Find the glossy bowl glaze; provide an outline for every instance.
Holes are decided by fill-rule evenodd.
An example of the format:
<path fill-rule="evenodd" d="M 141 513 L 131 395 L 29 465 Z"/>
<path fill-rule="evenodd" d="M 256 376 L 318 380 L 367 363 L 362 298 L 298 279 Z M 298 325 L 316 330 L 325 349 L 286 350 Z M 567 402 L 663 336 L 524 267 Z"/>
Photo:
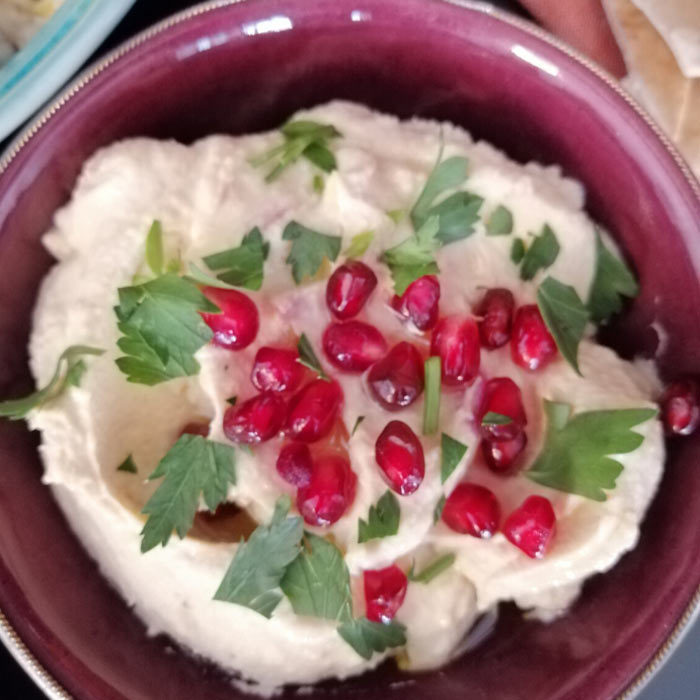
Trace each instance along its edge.
<path fill-rule="evenodd" d="M 627 315 L 608 335 L 623 353 L 661 351 L 658 364 L 666 375 L 700 369 L 700 193 L 686 168 L 647 119 L 611 81 L 538 30 L 481 6 L 422 0 L 251 0 L 241 3 L 221 2 L 199 7 L 138 37 L 83 76 L 12 146 L 0 165 L 0 330 L 0 396 L 15 395 L 30 388 L 25 349 L 37 287 L 52 262 L 39 243 L 56 209 L 67 200 L 83 161 L 99 147 L 125 136 L 144 135 L 189 141 L 213 132 L 241 133 L 272 128 L 297 109 L 335 98 L 356 100 L 388 112 L 450 120 L 493 142 L 516 158 L 556 163 L 586 184 L 589 213 L 611 229 L 638 269 L 642 291 Z M 550 625 L 525 620 L 514 610 L 505 607 L 494 632 L 480 647 L 437 672 L 405 676 L 388 663 L 377 671 L 342 683 L 328 682 L 315 689 L 313 698 L 521 700 L 604 700 L 635 689 L 697 605 L 700 576 L 700 502 L 700 434 L 671 446 L 665 479 L 644 525 L 640 545 L 609 573 L 590 580 L 569 615 Z M 20 423 L 1 422 L 0 431 L 0 601 L 3 635 L 28 659 L 29 652 L 55 683 L 54 696 L 84 699 L 231 699 L 241 695 L 221 672 L 174 649 L 169 639 L 147 637 L 143 626 L 101 576 L 70 531 L 42 481 L 37 438 Z M 659 349 L 658 323 L 667 331 L 668 339 Z"/>

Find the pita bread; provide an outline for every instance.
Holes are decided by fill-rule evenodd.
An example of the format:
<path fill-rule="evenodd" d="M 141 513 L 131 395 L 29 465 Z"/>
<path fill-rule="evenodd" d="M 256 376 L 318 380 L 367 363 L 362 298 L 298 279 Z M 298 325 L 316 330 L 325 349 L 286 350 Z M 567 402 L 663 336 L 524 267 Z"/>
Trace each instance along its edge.
<path fill-rule="evenodd" d="M 645 13 L 647 17 L 662 36 L 673 53 L 683 73 L 688 77 L 700 77 L 700 0 L 633 0 L 636 5 Z"/>
<path fill-rule="evenodd" d="M 638 98 L 678 147 L 696 173 L 700 176 L 700 78 L 689 79 L 683 74 L 673 53 L 661 35 L 643 12 L 636 7 L 632 0 L 605 0 L 604 5 L 614 33 L 622 51 L 628 70 L 628 76 L 624 81 L 627 88 Z"/>

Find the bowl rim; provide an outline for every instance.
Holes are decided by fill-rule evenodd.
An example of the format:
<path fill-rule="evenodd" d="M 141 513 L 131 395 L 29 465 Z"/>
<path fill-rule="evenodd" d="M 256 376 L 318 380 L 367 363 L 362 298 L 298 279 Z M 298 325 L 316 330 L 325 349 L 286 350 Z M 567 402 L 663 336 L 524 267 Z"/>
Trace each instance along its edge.
<path fill-rule="evenodd" d="M 14 138 L 0 155 L 0 178 L 23 149 L 60 109 L 110 66 L 161 33 L 199 16 L 227 7 L 241 4 L 255 0 L 207 0 L 170 15 L 136 34 L 88 66 L 76 77 Z M 591 59 L 536 24 L 513 13 L 495 6 L 485 0 L 429 0 L 433 2 L 484 13 L 539 40 L 560 52 L 592 73 L 611 90 L 650 128 L 680 171 L 694 195 L 700 201 L 700 183 L 681 154 L 662 129 L 629 92 L 607 71 Z M 647 664 L 637 672 L 615 700 L 630 700 L 638 695 L 668 659 L 686 635 L 700 614 L 700 582 L 682 614 Z M 74 700 L 72 696 L 46 668 L 24 642 L 0 607 L 0 641 L 28 675 L 50 700 Z"/>

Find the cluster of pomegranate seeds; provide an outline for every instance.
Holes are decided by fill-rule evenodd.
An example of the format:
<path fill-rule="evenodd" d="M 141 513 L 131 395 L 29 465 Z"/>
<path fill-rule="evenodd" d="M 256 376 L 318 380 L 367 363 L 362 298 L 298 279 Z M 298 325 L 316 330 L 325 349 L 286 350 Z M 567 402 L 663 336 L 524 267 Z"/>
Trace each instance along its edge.
<path fill-rule="evenodd" d="M 251 375 L 251 380 L 254 386 L 260 391 L 273 391 L 280 392 L 297 390 L 303 379 L 305 374 L 304 368 L 298 361 L 298 352 L 292 349 L 284 348 L 261 347 L 256 354 Z"/>
<path fill-rule="evenodd" d="M 204 287 L 201 292 L 222 311 L 218 313 L 201 312 L 201 316 L 214 333 L 212 343 L 221 347 L 238 350 L 245 348 L 253 342 L 259 329 L 259 315 L 255 303 L 246 295 L 235 290 L 222 289 L 211 287 Z"/>
<path fill-rule="evenodd" d="M 557 347 L 554 339 L 547 328 L 538 307 L 534 305 L 524 305 L 517 310 L 513 323 L 511 339 L 511 355 L 514 362 L 525 369 L 533 371 L 541 369 L 551 362 L 557 353 Z"/>
<path fill-rule="evenodd" d="M 441 357 L 442 379 L 445 384 L 455 386 L 469 383 L 476 377 L 480 364 L 480 344 L 478 326 L 471 317 L 453 316 L 441 318 L 432 334 L 431 343 L 431 355 Z"/>
<path fill-rule="evenodd" d="M 277 456 L 276 469 L 282 479 L 297 489 L 296 504 L 307 525 L 326 526 L 338 521 L 354 501 L 357 483 L 347 452 L 330 434 L 337 422 L 344 395 L 338 383 L 318 377 L 304 384 L 307 375 L 296 350 L 262 346 L 256 353 L 250 380 L 260 393 L 225 412 L 223 426 L 228 440 L 255 445 L 285 433 L 288 439 Z M 479 371 L 481 346 L 495 350 L 510 341 L 514 362 L 532 371 L 545 366 L 556 354 L 556 346 L 536 306 L 520 307 L 513 318 L 514 298 L 506 289 L 489 289 L 475 309 L 479 322 L 468 316 L 439 317 L 440 283 L 430 274 L 414 281 L 401 297 L 394 297 L 391 306 L 419 332 L 432 331 L 430 354 L 441 358 L 442 380 L 447 385 L 462 386 L 471 382 Z M 362 372 L 368 368 L 367 383 L 372 395 L 387 410 L 396 411 L 416 401 L 424 389 L 423 357 L 413 344 L 401 341 L 389 350 L 381 331 L 366 322 L 351 319 L 361 311 L 377 284 L 376 276 L 365 263 L 350 261 L 335 270 L 326 287 L 328 309 L 338 319 L 327 327 L 322 340 L 323 351 L 333 366 L 347 372 Z M 526 417 L 519 388 L 510 378 L 495 378 L 486 382 L 477 415 L 482 435 L 482 451 L 490 470 L 508 472 L 527 444 Z M 406 497 L 417 490 L 425 477 L 425 459 L 420 439 L 405 422 L 390 420 L 375 442 L 375 457 L 382 476 L 395 492 Z M 240 292 L 206 287 L 202 292 L 222 310 L 219 314 L 201 313 L 214 332 L 213 343 L 233 350 L 242 349 L 255 340 L 259 325 L 258 311 L 252 300 Z M 500 507 L 495 495 L 482 485 L 459 483 L 445 503 L 441 518 L 451 530 L 481 538 L 489 538 L 499 529 Z M 555 517 L 549 500 L 533 495 L 507 518 L 503 534 L 530 557 L 542 557 L 553 535 Z M 388 623 L 404 601 L 407 584 L 406 574 L 396 566 L 363 572 L 367 619 Z M 664 395 L 664 418 L 669 431 L 680 435 L 692 431 L 699 421 L 697 384 L 678 381 Z M 208 435 L 208 425 L 195 423 L 183 427 L 183 433 Z M 481 423 L 487 413 L 497 414 L 498 420 Z"/>
<path fill-rule="evenodd" d="M 417 349 L 409 343 L 404 341 L 399 343 L 392 348 L 387 355 L 372 366 L 367 377 L 368 385 L 375 399 L 386 409 L 392 411 L 407 407 L 413 403 L 422 393 L 424 386 L 423 360 Z"/>
<path fill-rule="evenodd" d="M 660 401 L 662 419 L 666 433 L 670 436 L 681 435 L 688 435 L 694 432 L 700 424 L 700 387 L 696 381 L 690 378 L 686 378 L 670 384 L 666 389 Z"/>
<path fill-rule="evenodd" d="M 488 349 L 496 349 L 506 344 L 510 340 L 513 313 L 515 305 L 514 296 L 508 289 L 494 288 L 487 291 L 473 312 L 480 318 L 478 325 L 480 338 L 482 346 Z"/>
<path fill-rule="evenodd" d="M 520 507 L 511 513 L 504 524 L 503 531 L 506 538 L 531 558 L 539 559 L 544 556 L 554 536 L 556 519 L 554 511 L 549 500 L 541 496 L 534 495 L 527 498 Z"/>
<path fill-rule="evenodd" d="M 363 573 L 365 602 L 366 606 L 366 616 L 370 621 L 387 624 L 393 619 L 404 600 L 408 582 L 406 574 L 396 564 L 379 570 L 368 570 Z"/>
<path fill-rule="evenodd" d="M 384 356 L 387 350 L 387 344 L 382 335 L 373 325 L 360 321 L 354 320 L 341 323 L 331 323 L 324 332 L 322 343 L 325 354 L 331 363 L 339 369 L 349 372 L 362 372 Z"/>
<path fill-rule="evenodd" d="M 306 523 L 316 526 L 326 526 L 335 522 L 343 515 L 354 500 L 356 490 L 357 478 L 351 467 L 349 460 L 344 455 L 331 453 L 320 456 L 314 459 L 309 481 L 306 485 L 299 488 L 297 492 L 296 504 L 299 511 Z"/>
<path fill-rule="evenodd" d="M 480 538 L 489 538 L 497 531 L 500 519 L 500 506 L 494 494 L 488 488 L 472 483 L 461 483 L 455 488 L 446 501 L 442 513 L 442 519 L 449 528 L 461 534 L 467 534 Z"/>
<path fill-rule="evenodd" d="M 276 468 L 278 473 L 284 481 L 298 488 L 306 486 L 310 483 L 313 466 L 311 452 L 307 444 L 296 442 L 292 442 L 284 445 L 280 451 L 276 463 Z"/>
<path fill-rule="evenodd" d="M 286 432 L 291 438 L 304 442 L 314 442 L 328 435 L 335 421 L 342 403 L 343 397 L 342 391 L 337 382 L 319 378 L 309 383 L 293 396 L 289 404 L 286 425 Z"/>
<path fill-rule="evenodd" d="M 432 275 L 427 275 L 417 279 L 409 285 L 402 296 L 393 296 L 392 306 L 400 315 L 415 326 L 418 331 L 425 331 L 432 329 L 436 324 L 438 320 L 440 292 L 440 285 L 436 277 Z"/>
<path fill-rule="evenodd" d="M 425 474 L 425 465 L 423 449 L 419 439 L 408 425 L 402 421 L 394 420 L 388 423 L 377 439 L 375 446 L 375 457 L 384 477 L 391 489 L 401 495 L 409 495 L 416 491 L 422 482 Z"/>
<path fill-rule="evenodd" d="M 245 401 L 239 405 L 229 407 L 224 414 L 223 423 L 224 433 L 228 439 L 234 442 L 246 444 L 257 444 L 268 440 L 276 436 L 283 427 L 287 413 L 286 401 L 276 392 L 264 392 Z"/>
<path fill-rule="evenodd" d="M 326 300 L 328 308 L 335 317 L 341 320 L 351 319 L 359 313 L 377 284 L 377 278 L 373 271 L 365 263 L 350 260 L 336 269 L 329 279 L 326 289 Z"/>

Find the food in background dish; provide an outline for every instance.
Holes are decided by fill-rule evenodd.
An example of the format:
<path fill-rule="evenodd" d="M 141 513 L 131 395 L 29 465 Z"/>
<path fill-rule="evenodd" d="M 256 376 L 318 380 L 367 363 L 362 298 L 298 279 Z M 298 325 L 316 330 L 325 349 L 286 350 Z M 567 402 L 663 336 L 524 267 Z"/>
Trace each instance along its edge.
<path fill-rule="evenodd" d="M 334 102 L 297 115 L 278 132 L 237 137 L 211 136 L 190 146 L 147 139 L 121 141 L 96 153 L 85 165 L 69 204 L 59 211 L 44 243 L 58 261 L 41 286 L 30 344 L 31 367 L 42 390 L 29 397 L 0 404 L 0 412 L 41 430 L 45 478 L 72 526 L 104 573 L 154 633 L 167 633 L 186 647 L 241 675 L 256 692 L 271 693 L 282 685 L 358 674 L 392 655 L 405 670 L 437 668 L 458 654 L 475 623 L 507 600 L 547 621 L 565 612 L 589 575 L 607 570 L 638 541 L 639 526 L 663 472 L 664 446 L 656 399 L 669 434 L 688 434 L 699 422 L 697 384 L 681 379 L 664 393 L 651 361 L 628 362 L 595 341 L 595 331 L 638 293 L 637 282 L 607 237 L 585 214 L 582 187 L 552 167 L 518 164 L 454 126 L 419 120 L 404 122 L 351 103 Z"/>
<path fill-rule="evenodd" d="M 14 52 L 20 50 L 28 42 L 47 20 L 58 8 L 64 0 L 0 0 L 0 66 L 8 60 Z"/>

